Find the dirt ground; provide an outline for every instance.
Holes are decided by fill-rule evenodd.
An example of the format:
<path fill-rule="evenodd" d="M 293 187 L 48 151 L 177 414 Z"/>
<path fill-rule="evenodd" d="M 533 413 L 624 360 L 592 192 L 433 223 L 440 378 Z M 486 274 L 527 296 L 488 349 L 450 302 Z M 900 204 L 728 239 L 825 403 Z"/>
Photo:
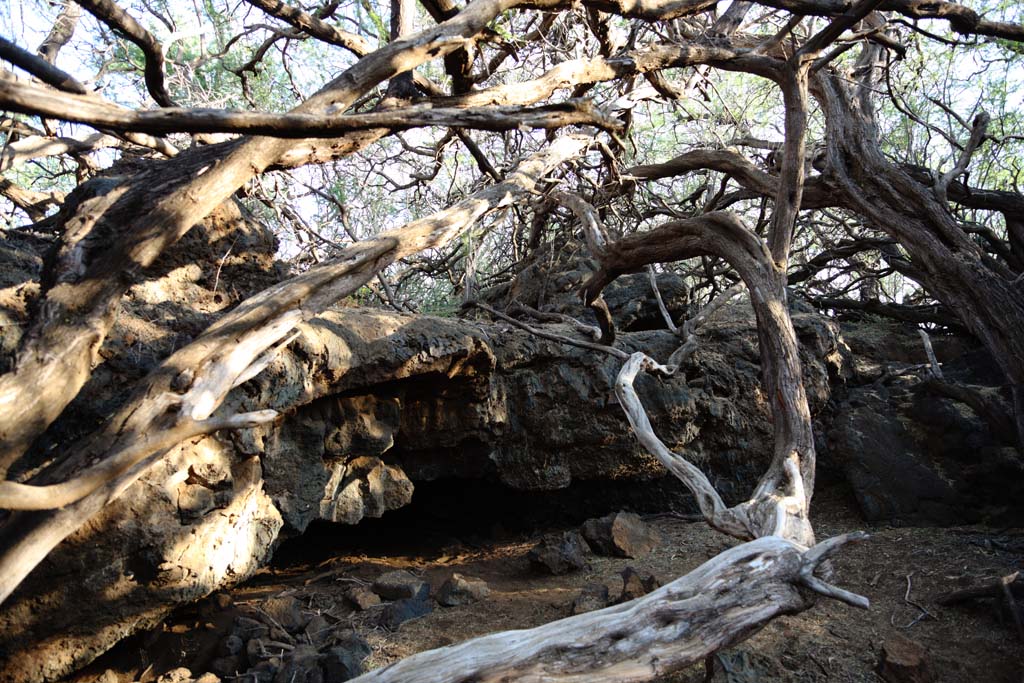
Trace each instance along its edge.
<path fill-rule="evenodd" d="M 540 576 L 532 571 L 525 556 L 540 536 L 500 534 L 505 538 L 454 537 L 413 527 L 405 538 L 395 529 L 385 538 L 363 537 L 342 556 L 322 541 L 319 547 L 284 545 L 276 565 L 230 593 L 177 613 L 156 631 L 102 660 L 76 681 L 154 680 L 161 672 L 182 664 L 202 672 L 204 661 L 238 610 L 277 596 L 296 596 L 308 611 L 324 616 L 329 623 L 356 629 L 373 647 L 366 666 L 376 668 L 423 650 L 444 646 L 497 630 L 532 627 L 570 614 L 571 604 L 585 584 L 606 582 L 613 597 L 622 589 L 619 574 L 626 566 L 654 573 L 663 583 L 682 575 L 731 545 L 732 541 L 701 523 L 670 515 L 646 517 L 663 535 L 665 545 L 639 560 L 591 556 L 589 569 L 562 576 Z M 860 520 L 849 501 L 839 493 L 817 498 L 813 517 L 821 539 L 858 528 L 871 532 L 869 541 L 843 550 L 836 560 L 837 584 L 871 598 L 871 610 L 862 611 L 825 599 L 808 612 L 776 620 L 753 638 L 717 656 L 715 681 L 879 681 L 878 664 L 883 643 L 901 634 L 925 647 L 928 667 L 938 682 L 1024 682 L 1024 648 L 1006 611 L 989 599 L 947 608 L 936 604 L 936 597 L 1024 569 L 1024 530 L 979 527 L 925 528 L 870 528 Z M 375 626 L 375 609 L 353 612 L 341 595 L 354 584 L 371 582 L 384 571 L 403 567 L 427 579 L 435 591 L 454 572 L 487 580 L 492 593 L 483 602 L 452 608 L 436 607 L 432 614 L 406 623 L 393 634 Z M 694 683 L 705 680 L 702 663 L 663 682 Z"/>

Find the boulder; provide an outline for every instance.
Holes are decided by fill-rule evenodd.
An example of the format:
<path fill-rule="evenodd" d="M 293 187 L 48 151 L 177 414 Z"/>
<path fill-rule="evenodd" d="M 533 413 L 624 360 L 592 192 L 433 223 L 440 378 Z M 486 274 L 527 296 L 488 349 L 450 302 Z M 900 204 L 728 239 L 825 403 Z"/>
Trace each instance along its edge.
<path fill-rule="evenodd" d="M 661 545 L 662 541 L 660 534 L 644 523 L 638 515 L 631 513 L 619 512 L 600 518 L 587 520 L 582 527 L 582 534 L 591 549 L 599 555 L 634 558 L 642 557 Z"/>
<path fill-rule="evenodd" d="M 530 563 L 538 572 L 559 575 L 581 570 L 587 567 L 586 553 L 587 547 L 581 535 L 574 530 L 546 537 L 532 549 L 528 553 L 527 557 Z"/>
<path fill-rule="evenodd" d="M 866 521 L 919 525 L 946 525 L 977 521 L 987 517 L 1009 524 L 1021 522 L 1021 509 L 1016 503 L 1024 493 L 1024 462 L 1014 450 L 1001 444 L 992 434 L 987 424 L 963 404 L 931 393 L 917 378 L 908 377 L 881 384 L 875 383 L 849 390 L 846 400 L 839 405 L 828 433 L 827 448 L 821 450 L 823 468 L 837 467 L 849 483 Z"/>

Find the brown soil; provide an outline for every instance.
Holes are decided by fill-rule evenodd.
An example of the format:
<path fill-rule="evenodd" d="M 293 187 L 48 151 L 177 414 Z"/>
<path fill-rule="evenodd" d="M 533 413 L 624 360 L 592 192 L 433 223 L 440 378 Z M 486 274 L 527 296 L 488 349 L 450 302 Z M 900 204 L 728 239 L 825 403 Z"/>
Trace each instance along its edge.
<path fill-rule="evenodd" d="M 641 560 L 591 557 L 590 569 L 557 578 L 533 574 L 525 558 L 537 535 L 470 545 L 456 540 L 404 539 L 405 551 L 384 550 L 381 544 L 369 544 L 362 550 L 316 563 L 301 562 L 286 568 L 268 569 L 231 593 L 232 607 L 224 596 L 176 615 L 163 628 L 111 657 L 105 658 L 77 681 L 97 680 L 154 680 L 159 673 L 183 664 L 199 671 L 236 610 L 255 606 L 271 596 L 290 595 L 300 599 L 309 611 L 324 615 L 329 622 L 354 627 L 374 648 L 367 665 L 373 669 L 423 650 L 440 647 L 494 631 L 534 626 L 569 615 L 573 600 L 587 583 L 605 582 L 614 597 L 622 587 L 619 572 L 627 566 L 652 572 L 664 582 L 686 573 L 733 543 L 704 524 L 669 516 L 647 518 L 664 535 L 665 545 Z M 845 498 L 834 494 L 818 496 L 814 517 L 819 538 L 864 528 L 873 534 L 866 543 L 844 549 L 835 562 L 838 585 L 870 597 L 871 609 L 865 612 L 825 599 L 807 613 L 778 619 L 753 638 L 717 656 L 715 681 L 880 681 L 877 670 L 882 644 L 900 635 L 918 642 L 927 651 L 927 664 L 936 681 L 1022 682 L 1024 649 L 1005 610 L 987 599 L 948 608 L 936 604 L 936 597 L 1024 569 L 1024 530 L 971 527 L 936 528 L 866 528 Z M 341 595 L 355 583 L 368 582 L 392 568 L 407 568 L 427 579 L 435 591 L 453 571 L 487 580 L 492 594 L 483 602 L 463 607 L 441 608 L 390 633 L 374 626 L 375 609 L 353 613 Z M 664 680 L 668 683 L 704 681 L 703 664 Z"/>

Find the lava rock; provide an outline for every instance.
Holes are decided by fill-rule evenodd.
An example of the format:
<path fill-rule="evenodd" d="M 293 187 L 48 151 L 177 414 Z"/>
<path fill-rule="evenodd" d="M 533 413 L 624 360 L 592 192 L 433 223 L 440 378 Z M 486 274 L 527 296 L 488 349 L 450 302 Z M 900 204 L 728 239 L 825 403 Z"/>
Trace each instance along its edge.
<path fill-rule="evenodd" d="M 244 670 L 241 657 L 237 655 L 231 655 L 233 656 L 221 657 L 213 660 L 210 665 L 210 671 L 221 678 L 234 677 L 240 672 Z"/>
<path fill-rule="evenodd" d="M 324 673 L 318 665 L 319 653 L 315 646 L 299 644 L 295 647 L 288 659 L 277 673 L 274 679 L 274 683 L 325 683 Z"/>
<path fill-rule="evenodd" d="M 926 652 L 922 645 L 901 635 L 897 635 L 884 642 L 879 668 L 879 674 L 888 683 L 931 683 L 934 679 L 928 667 Z"/>
<path fill-rule="evenodd" d="M 582 528 L 582 533 L 591 549 L 598 555 L 635 558 L 648 554 L 662 543 L 661 534 L 644 523 L 638 515 L 632 513 L 620 512 L 600 518 L 591 519 L 585 522 Z"/>
<path fill-rule="evenodd" d="M 367 586 L 358 585 L 347 590 L 344 594 L 345 599 L 357 609 L 362 611 L 381 604 L 381 598 Z"/>
<path fill-rule="evenodd" d="M 221 644 L 222 654 L 224 656 L 231 656 L 236 655 L 243 651 L 245 647 L 244 641 L 236 634 L 232 633 L 225 638 Z"/>
<path fill-rule="evenodd" d="M 623 588 L 619 597 L 616 602 L 621 603 L 630 601 L 643 596 L 660 587 L 661 583 L 653 574 L 647 572 L 641 573 L 636 570 L 633 567 L 629 566 L 619 573 L 623 581 Z"/>
<path fill-rule="evenodd" d="M 383 608 L 377 624 L 388 630 L 395 631 L 406 621 L 426 615 L 433 611 L 433 606 L 428 600 L 420 598 L 411 598 L 394 601 Z"/>
<path fill-rule="evenodd" d="M 188 683 L 193 679 L 190 669 L 183 667 L 179 667 L 163 674 L 157 679 L 157 683 Z M 104 683 L 109 679 L 117 680 L 117 677 L 112 670 L 107 670 L 97 679 L 97 683 Z M 108 677 L 108 672 L 113 675 Z"/>
<path fill-rule="evenodd" d="M 269 638 L 270 628 L 261 622 L 248 617 L 240 616 L 235 618 L 235 625 L 232 632 L 244 641 L 248 641 L 254 639 L 265 639 Z"/>
<path fill-rule="evenodd" d="M 586 585 L 574 601 L 571 610 L 571 615 L 576 615 L 601 609 L 609 605 L 609 591 L 607 585 L 594 583 Z"/>
<path fill-rule="evenodd" d="M 301 603 L 294 597 L 287 596 L 268 599 L 263 603 L 262 609 L 272 621 L 273 624 L 278 625 L 287 632 L 292 633 L 300 632 L 310 620 L 311 616 L 303 613 Z"/>
<path fill-rule="evenodd" d="M 305 635 L 309 642 L 318 648 L 320 648 L 326 645 L 331 636 L 333 629 L 330 623 L 322 615 L 314 615 L 306 626 L 304 630 Z"/>
<path fill-rule="evenodd" d="M 363 662 L 370 656 L 371 648 L 363 638 L 354 632 L 350 632 L 341 638 L 336 646 L 332 647 L 320 656 L 319 663 L 325 674 L 328 681 L 332 683 L 346 681 L 363 673 Z"/>
<path fill-rule="evenodd" d="M 211 673 L 206 673 L 196 678 L 188 668 L 183 667 L 179 667 L 163 674 L 157 679 L 157 683 L 220 683 L 220 678 Z M 106 683 L 106 681 L 116 681 L 120 679 L 111 669 L 104 673 L 96 683 Z M 107 677 L 108 672 L 111 675 Z"/>
<path fill-rule="evenodd" d="M 382 575 L 373 583 L 373 590 L 377 595 L 386 600 L 418 599 L 425 600 L 429 595 L 429 584 L 422 579 L 405 570 L 395 570 Z"/>
<path fill-rule="evenodd" d="M 485 598 L 489 595 L 490 590 L 486 582 L 482 580 L 455 573 L 441 586 L 437 596 L 438 604 L 449 607 L 470 604 Z"/>
<path fill-rule="evenodd" d="M 576 530 L 545 537 L 539 544 L 529 551 L 527 557 L 532 566 L 539 571 L 555 575 L 559 575 L 584 569 L 588 566 L 585 557 L 588 549 L 582 537 Z"/>

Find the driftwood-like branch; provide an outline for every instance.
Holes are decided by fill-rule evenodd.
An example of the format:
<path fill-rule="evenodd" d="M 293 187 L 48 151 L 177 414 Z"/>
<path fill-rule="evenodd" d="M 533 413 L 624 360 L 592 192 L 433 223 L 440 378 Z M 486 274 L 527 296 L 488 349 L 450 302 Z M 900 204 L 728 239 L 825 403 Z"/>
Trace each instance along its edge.
<path fill-rule="evenodd" d="M 121 144 L 119 140 L 111 136 L 100 133 L 95 133 L 84 139 L 41 137 L 37 136 L 27 137 L 7 144 L 0 152 L 0 173 L 34 159 L 56 156 L 63 154 L 81 154 L 104 148 L 115 147 Z M 0 92 L 4 87 L 5 81 L 0 81 Z M 57 97 L 67 97 L 65 94 Z"/>
<path fill-rule="evenodd" d="M 772 462 L 748 501 L 729 511 L 731 518 L 721 524 L 729 528 L 743 527 L 748 537 L 780 535 L 808 546 L 814 543 L 814 535 L 808 517 L 815 472 L 815 450 L 809 410 L 803 384 L 796 339 L 786 302 L 784 271 L 775 264 L 767 245 L 734 214 L 720 211 L 689 219 L 668 222 L 651 231 L 624 238 L 607 247 L 601 260 L 601 267 L 582 288 L 591 296 L 622 273 L 637 271 L 651 263 L 666 262 L 705 255 L 714 255 L 726 260 L 739 274 L 747 287 L 757 321 L 764 387 L 773 415 L 774 449 Z M 646 419 L 640 406 L 634 417 L 639 425 Z M 716 507 L 706 504 L 714 524 Z M 708 492 L 698 487 L 703 496 Z"/>
<path fill-rule="evenodd" d="M 336 139 L 320 147 L 306 142 L 252 136 L 225 147 L 193 148 L 173 162 L 121 181 L 116 187 L 84 200 L 77 213 L 69 217 L 51 273 L 55 285 L 45 292 L 41 304 L 51 315 L 36 318 L 19 349 L 14 369 L 0 377 L 0 472 L 6 472 L 35 438 L 51 424 L 74 397 L 91 374 L 99 348 L 112 326 L 117 305 L 132 279 L 120 275 L 149 267 L 161 254 L 250 179 L 275 165 L 294 166 L 325 158 L 339 158 L 379 139 L 389 131 L 375 129 Z M 346 110 L 370 89 L 398 73 L 457 49 L 515 3 L 510 0 L 474 0 L 453 18 L 437 26 L 385 46 L 358 61 L 293 111 L 299 114 L 332 115 Z M 86 238 L 106 230 L 119 236 L 113 243 Z M 431 230 L 424 227 L 421 234 L 429 237 Z"/>
<path fill-rule="evenodd" d="M 674 334 L 678 334 L 680 330 L 676 324 L 667 308 L 657 283 L 657 275 L 653 265 L 648 265 L 647 270 L 651 287 L 654 294 L 659 311 L 668 329 Z"/>
<path fill-rule="evenodd" d="M 33 486 L 9 481 L 0 481 L 0 508 L 16 510 L 49 510 L 69 504 L 81 499 L 154 452 L 163 451 L 187 439 L 221 430 L 231 430 L 252 427 L 274 420 L 279 414 L 273 410 L 265 410 L 222 417 L 215 417 L 199 420 L 187 418 L 165 429 L 153 424 L 152 430 L 139 435 L 124 447 L 109 454 L 107 458 L 69 481 L 58 484 Z M 180 397 L 167 395 L 168 410 L 176 410 Z"/>
<path fill-rule="evenodd" d="M 660 679 L 754 634 L 776 616 L 804 611 L 813 604 L 804 589 L 860 607 L 868 607 L 867 599 L 830 585 L 812 575 L 825 558 L 843 545 L 863 539 L 862 533 L 835 537 L 807 550 L 778 537 L 766 537 L 728 549 L 686 575 L 634 601 L 545 624 L 537 628 L 491 634 L 453 646 L 420 653 L 355 679 L 353 683 L 436 683 L 442 681 L 473 681 L 477 683 L 522 683 L 542 681 L 553 683 L 636 683 Z"/>
<path fill-rule="evenodd" d="M 620 371 L 615 384 L 615 393 L 635 434 L 645 449 L 652 454 L 687 487 L 694 497 L 703 516 L 713 528 L 740 539 L 747 540 L 755 538 L 744 519 L 728 508 L 709 480 L 700 469 L 668 448 L 656 435 L 633 385 L 640 370 L 652 370 L 657 368 L 657 364 L 645 354 L 639 352 L 633 354 Z"/>
<path fill-rule="evenodd" d="M 468 110 L 457 108 L 436 108 L 428 103 L 362 114 L 340 115 L 276 114 L 229 110 L 169 108 L 155 110 L 137 111 L 90 96 L 60 94 L 36 85 L 0 80 L 0 106 L 8 110 L 83 123 L 96 127 L 136 133 L 163 134 L 177 132 L 200 133 L 238 133 L 290 139 L 317 137 L 334 137 L 347 132 L 377 129 L 401 130 L 427 126 L 459 127 L 498 131 L 535 128 L 555 128 L 573 125 L 589 125 L 608 130 L 620 130 L 622 123 L 598 110 L 589 100 L 572 100 L 562 103 L 531 108 L 498 106 Z"/>
<path fill-rule="evenodd" d="M 590 204 L 577 195 L 564 192 L 554 192 L 549 195 L 552 200 L 569 208 L 581 222 L 586 243 L 591 253 L 595 258 L 599 258 L 608 242 L 608 236 L 596 209 Z"/>

